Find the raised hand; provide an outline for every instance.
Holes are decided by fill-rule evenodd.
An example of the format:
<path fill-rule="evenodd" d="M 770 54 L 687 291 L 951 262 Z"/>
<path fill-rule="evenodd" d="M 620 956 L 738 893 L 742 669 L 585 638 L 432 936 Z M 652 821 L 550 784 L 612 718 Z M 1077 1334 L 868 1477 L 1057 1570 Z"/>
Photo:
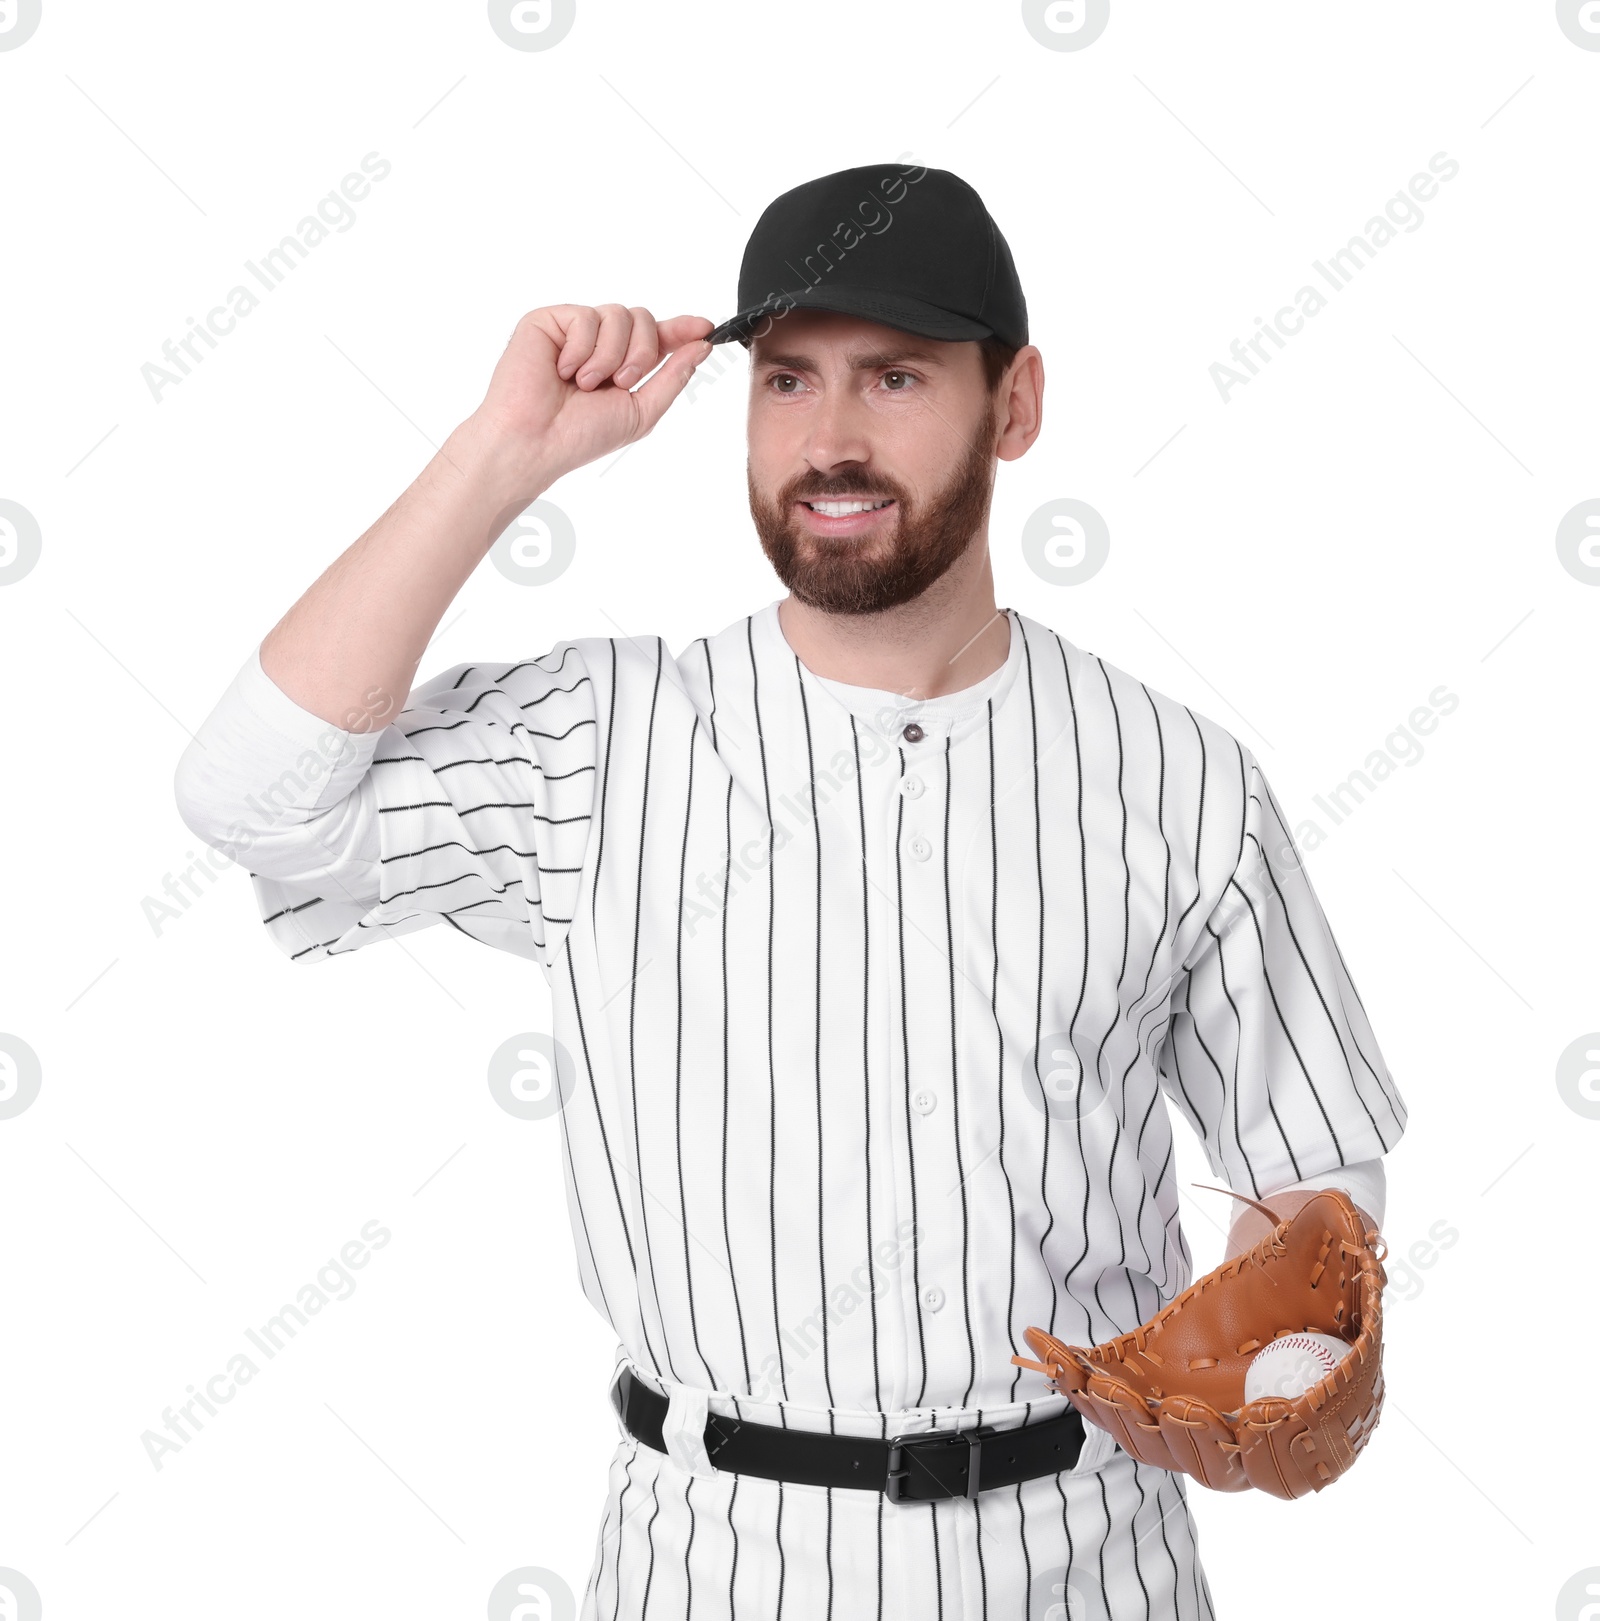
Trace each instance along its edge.
<path fill-rule="evenodd" d="M 703 341 L 714 325 L 703 317 L 684 315 L 658 322 L 646 308 L 607 304 L 595 307 L 568 304 L 540 308 L 521 317 L 493 374 L 484 400 L 475 415 L 483 429 L 543 488 L 574 469 L 637 440 L 653 428 L 712 347 Z"/>

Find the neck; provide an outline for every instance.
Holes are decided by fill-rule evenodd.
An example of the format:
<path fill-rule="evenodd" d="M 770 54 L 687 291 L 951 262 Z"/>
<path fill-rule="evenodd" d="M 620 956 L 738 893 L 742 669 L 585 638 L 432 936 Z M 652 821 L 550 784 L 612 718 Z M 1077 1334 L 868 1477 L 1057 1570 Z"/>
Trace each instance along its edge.
<path fill-rule="evenodd" d="M 986 534 L 981 532 L 953 566 L 916 599 L 880 613 L 862 615 L 834 614 L 810 607 L 790 594 L 780 601 L 777 615 L 786 640 L 807 669 L 824 678 L 889 691 L 911 699 L 933 699 L 977 683 L 1005 664 L 1010 644 L 1009 620 L 996 608 Z"/>

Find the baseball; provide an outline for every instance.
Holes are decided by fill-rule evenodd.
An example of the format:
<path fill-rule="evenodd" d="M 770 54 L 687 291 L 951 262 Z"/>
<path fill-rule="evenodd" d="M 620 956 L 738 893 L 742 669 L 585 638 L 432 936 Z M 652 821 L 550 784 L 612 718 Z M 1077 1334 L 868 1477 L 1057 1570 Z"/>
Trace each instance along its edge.
<path fill-rule="evenodd" d="M 1332 1335 L 1314 1332 L 1303 1332 L 1280 1337 L 1255 1355 L 1247 1368 L 1244 1389 L 1245 1403 L 1268 1397 L 1294 1399 L 1332 1372 L 1350 1349 L 1348 1343 Z"/>

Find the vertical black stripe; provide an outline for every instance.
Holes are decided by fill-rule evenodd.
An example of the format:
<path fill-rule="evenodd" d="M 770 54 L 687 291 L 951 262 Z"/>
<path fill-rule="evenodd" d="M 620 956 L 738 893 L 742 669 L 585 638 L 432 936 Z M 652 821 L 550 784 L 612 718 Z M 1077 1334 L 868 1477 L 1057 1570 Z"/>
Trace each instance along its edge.
<path fill-rule="evenodd" d="M 779 1563 L 779 1578 L 777 1599 L 776 1616 L 780 1621 L 782 1616 L 786 1571 L 786 1560 L 782 1537 L 783 1512 L 785 1504 L 784 1484 L 781 1480 L 776 1483 L 778 1498 L 774 1534 Z"/>
<path fill-rule="evenodd" d="M 613 1595 L 612 1621 L 618 1621 L 622 1583 L 622 1540 L 628 1517 L 624 1506 L 628 1492 L 634 1486 L 633 1467 L 641 1443 L 634 1439 L 631 1445 L 625 1465 L 625 1481 L 618 1499 L 618 1521 L 612 1555 Z"/>
<path fill-rule="evenodd" d="M 913 1232 L 917 1231 L 917 1189 L 914 1135 L 910 1099 L 912 1069 L 909 1052 L 909 1020 L 904 928 L 903 836 L 904 832 L 904 797 L 901 793 L 897 803 L 894 847 L 895 895 L 902 1063 L 901 1082 L 910 1185 Z M 921 1300 L 920 1271 L 920 1242 L 912 1246 L 913 1300 L 916 1317 L 920 1372 L 918 1394 L 913 1405 L 921 1405 L 925 1394 L 928 1370 L 924 1318 Z M 901 780 L 905 774 L 906 757 L 904 749 L 897 749 Z"/>
<path fill-rule="evenodd" d="M 1163 1471 L 1158 1479 L 1156 1495 L 1156 1506 L 1160 1517 L 1158 1521 L 1163 1547 L 1170 1565 L 1172 1574 L 1171 1588 L 1174 1595 L 1174 1604 L 1178 1602 L 1180 1575 L 1178 1562 L 1171 1545 L 1166 1523 L 1169 1511 L 1163 1500 L 1168 1488 L 1171 1473 Z"/>
<path fill-rule="evenodd" d="M 668 1369 L 674 1381 L 680 1378 L 670 1353 L 670 1335 L 661 1306 L 650 1237 L 649 1198 L 639 1127 L 636 1043 L 636 1010 L 645 862 L 647 846 L 650 766 L 664 646 L 658 637 L 656 675 L 652 689 L 639 805 L 639 852 L 635 891 L 634 923 L 629 992 L 628 1056 L 635 1159 L 639 1184 L 640 1219 L 645 1251 L 645 1265 L 649 1276 Z"/>
<path fill-rule="evenodd" d="M 732 898 L 732 807 L 734 780 L 729 772 L 724 807 L 724 882 L 721 895 L 720 984 L 722 1069 L 722 1112 L 721 1183 L 724 1236 L 730 1286 L 739 1338 L 744 1385 L 747 1389 L 751 1382 L 749 1350 L 737 1277 L 731 1247 L 731 1219 L 728 1195 L 730 1086 L 729 980 L 728 967 L 728 929 Z M 709 642 L 707 648 L 707 674 L 711 703 L 711 722 L 713 747 L 717 742 L 715 679 Z M 741 1411 L 735 1398 L 735 1415 Z"/>
<path fill-rule="evenodd" d="M 731 1614 L 737 1614 L 737 1584 L 739 1549 L 739 1540 L 735 1517 L 735 1509 L 740 1481 L 736 1474 L 730 1489 L 727 1519 L 733 1542 L 733 1554 L 730 1569 L 729 1586 L 730 1608 Z"/>
<path fill-rule="evenodd" d="M 1140 1556 L 1140 1548 L 1144 1538 L 1139 1531 L 1139 1519 L 1145 1508 L 1147 1499 L 1141 1471 L 1135 1471 L 1135 1483 L 1139 1496 L 1139 1505 L 1125 1523 L 1130 1546 L 1135 1577 L 1143 1594 L 1145 1613 L 1148 1621 L 1151 1615 L 1151 1595 L 1144 1576 Z"/>
<path fill-rule="evenodd" d="M 870 890 L 864 795 L 862 780 L 859 731 L 853 713 L 850 720 L 857 787 L 862 889 L 862 951 L 861 1002 L 864 1201 L 867 1233 L 866 1254 L 870 1259 L 876 1255 L 873 1239 L 872 1166 L 872 1073 L 870 1055 Z M 874 1401 L 882 1407 L 877 1289 L 868 1291 L 871 1328 Z M 880 1605 L 881 1601 L 881 1567 L 880 1563 Z"/>
<path fill-rule="evenodd" d="M 883 1621 L 885 1597 L 883 1529 L 886 1506 L 885 1501 L 880 1495 L 877 1506 L 876 1526 L 877 1532 L 877 1602 L 876 1615 L 877 1621 Z"/>
<path fill-rule="evenodd" d="M 994 707 L 992 699 L 986 705 L 989 766 L 989 825 L 991 868 L 990 905 L 991 914 L 990 941 L 992 956 L 990 1008 L 996 1035 L 995 1102 L 998 1121 L 997 1160 L 1005 1183 L 1008 1208 L 1008 1286 L 1005 1322 L 1009 1343 L 1023 1343 L 1015 1317 L 1017 1272 L 1017 1228 L 1015 1192 L 1005 1163 L 1006 1101 L 1005 1070 L 1005 1028 L 999 1012 L 999 879 L 997 801 Z M 1014 1402 L 1023 1369 L 1013 1364 L 1007 1400 Z"/>
<path fill-rule="evenodd" d="M 1055 637 L 1060 654 L 1071 720 L 1074 747 L 1076 806 L 1082 924 L 1081 958 L 1082 964 L 1078 995 L 1069 1024 L 1069 1047 L 1077 1056 L 1077 1024 L 1085 999 L 1091 950 L 1091 926 L 1087 863 L 1087 840 L 1084 822 L 1084 803 L 1081 731 L 1066 647 L 1060 636 Z M 1083 1248 L 1064 1274 L 1063 1286 L 1071 1295 L 1073 1274 L 1090 1253 L 1089 1222 L 1091 1178 L 1083 1136 L 1083 1110 L 1076 1112 L 1076 1139 L 1080 1157 L 1083 1200 L 1080 1216 Z M 1082 1058 L 1076 1059 L 1081 1073 Z"/>
<path fill-rule="evenodd" d="M 787 1401 L 788 1393 L 780 1315 L 775 1203 L 777 1180 L 776 1125 L 777 1078 L 774 1045 L 774 939 L 776 905 L 775 856 L 775 829 L 772 821 L 770 785 L 764 731 L 761 719 L 758 667 L 753 644 L 752 622 L 747 621 L 752 681 L 752 702 L 760 751 L 764 812 L 767 827 L 768 857 L 766 865 L 769 882 L 766 991 L 767 1053 L 769 1092 L 769 1214 L 772 1322 L 779 1367 L 779 1382 L 783 1400 Z M 781 1426 L 787 1428 L 786 1409 L 779 1407 Z M 781 1494 L 778 1515 L 781 1526 Z"/>
<path fill-rule="evenodd" d="M 611 664 L 611 673 L 605 748 L 603 757 L 596 814 L 599 820 L 595 869 L 591 897 L 591 929 L 597 944 L 599 939 L 598 904 L 607 822 L 606 807 L 611 781 L 611 749 L 615 731 L 615 715 L 618 681 L 618 665 L 615 641 L 608 642 Z"/>
<path fill-rule="evenodd" d="M 1039 1069 L 1039 1047 L 1043 1034 L 1042 1023 L 1045 965 L 1045 891 L 1042 862 L 1042 814 L 1040 796 L 1040 767 L 1038 743 L 1038 711 L 1034 688 L 1030 642 L 1025 636 L 1023 645 L 1027 678 L 1030 733 L 1030 766 L 1033 794 L 1033 821 L 1038 930 L 1036 949 L 1035 1011 L 1032 1049 L 1035 1080 L 1039 1086 L 1044 1122 L 1041 1137 L 1039 1200 L 1048 1217 L 1038 1245 L 1040 1260 L 1051 1280 L 1052 1302 L 1047 1331 L 1054 1334 L 1059 1301 L 1056 1279 L 1046 1256 L 1046 1243 L 1055 1225 L 1055 1214 L 1049 1202 L 1047 1183 L 1052 1118 Z"/>
<path fill-rule="evenodd" d="M 649 1555 L 640 1612 L 641 1618 L 648 1614 L 649 1595 L 653 1580 L 656 1553 L 654 1539 L 654 1526 L 661 1507 L 657 1487 L 660 1466 L 652 1474 L 649 1483 L 650 1498 L 653 1506 L 650 1518 L 646 1525 L 646 1541 Z"/>
<path fill-rule="evenodd" d="M 684 1502 L 689 1524 L 688 1535 L 685 1541 L 683 1562 L 685 1589 L 685 1617 L 693 1617 L 693 1583 L 691 1563 L 692 1551 L 697 1525 L 692 1503 L 692 1495 L 696 1477 L 691 1476 L 685 1483 Z"/>
<path fill-rule="evenodd" d="M 582 1196 L 583 1190 L 574 1159 L 571 1141 L 570 1124 L 567 1112 L 564 1106 L 559 1112 L 566 1160 L 566 1174 L 572 1187 L 582 1239 L 588 1256 L 590 1269 L 600 1293 L 603 1311 L 608 1321 L 612 1318 L 610 1303 L 605 1291 L 602 1273 L 595 1251 Z"/>
<path fill-rule="evenodd" d="M 927 1521 L 933 1552 L 933 1566 L 936 1600 L 936 1613 L 937 1621 L 942 1621 L 944 1613 L 944 1590 L 942 1566 L 938 1532 L 939 1526 L 938 1504 L 931 1502 L 927 1506 L 928 1510 Z"/>
<path fill-rule="evenodd" d="M 816 1108 L 817 1194 L 817 1241 L 823 1375 L 829 1409 L 835 1401 L 831 1378 L 826 1250 L 826 1195 L 824 1169 L 824 1103 L 821 1056 L 822 996 L 822 960 L 824 925 L 822 835 L 811 724 L 801 663 L 795 659 L 796 683 L 804 725 L 811 817 L 815 840 L 814 953 L 813 1039 L 814 1096 Z M 830 1410 L 829 1432 L 837 1428 Z"/>
<path fill-rule="evenodd" d="M 1104 682 L 1116 744 L 1116 781 L 1119 810 L 1119 853 L 1123 871 L 1122 906 L 1122 943 L 1112 1008 L 1106 1027 L 1096 1043 L 1095 1073 L 1098 1084 L 1111 1091 L 1105 1069 L 1105 1047 L 1124 1017 L 1122 992 L 1127 970 L 1132 921 L 1130 903 L 1132 876 L 1128 855 L 1128 810 L 1125 786 L 1125 753 L 1121 717 L 1112 683 L 1103 661 L 1095 659 Z M 1126 1100 L 1117 1098 L 1111 1111 L 1113 1142 L 1106 1160 L 1105 1196 L 1108 1207 L 1117 1211 L 1119 1254 L 1115 1264 L 1128 1284 L 1133 1312 L 1137 1313 L 1138 1302 L 1128 1270 L 1127 1212 L 1116 1209 L 1115 1188 L 1117 1153 L 1127 1140 L 1121 1124 Z M 1093 1286 L 1094 1298 L 1103 1318 L 1114 1323 L 1118 1321 L 1101 1294 L 1102 1273 L 1096 1276 Z M 1130 1327 L 1141 1319 L 1135 1314 L 1130 1320 Z M 1087 935 L 1085 942 L 1085 965 L 1087 970 Z M 1145 1266 L 1148 1271 L 1149 1259 L 1146 1253 Z"/>
<path fill-rule="evenodd" d="M 690 1324 L 690 1335 L 709 1387 L 718 1388 L 718 1380 L 713 1374 L 700 1342 L 691 1254 L 683 1159 L 683 1129 L 682 1106 L 683 1078 L 683 1015 L 684 1005 L 683 960 L 684 908 L 689 837 L 693 814 L 694 792 L 695 745 L 700 733 L 699 716 L 691 717 L 688 742 L 683 837 L 681 846 L 675 939 L 676 1019 L 674 1069 L 674 1141 L 683 1243 L 684 1285 Z"/>
<path fill-rule="evenodd" d="M 827 1578 L 827 1596 L 826 1615 L 827 1621 L 831 1621 L 833 1613 L 834 1585 L 833 1558 L 833 1519 L 834 1487 L 826 1487 L 825 1567 Z"/>
<path fill-rule="evenodd" d="M 961 1292 L 969 1355 L 969 1377 L 959 1405 L 968 1406 L 976 1379 L 976 1348 L 972 1320 L 968 1197 L 961 1145 L 958 1024 L 955 951 L 950 873 L 951 805 L 954 794 L 950 738 L 947 734 L 944 753 L 945 803 L 942 839 L 942 871 L 944 890 L 948 979 L 950 1047 L 949 1066 L 953 1142 L 961 1209 Z"/>

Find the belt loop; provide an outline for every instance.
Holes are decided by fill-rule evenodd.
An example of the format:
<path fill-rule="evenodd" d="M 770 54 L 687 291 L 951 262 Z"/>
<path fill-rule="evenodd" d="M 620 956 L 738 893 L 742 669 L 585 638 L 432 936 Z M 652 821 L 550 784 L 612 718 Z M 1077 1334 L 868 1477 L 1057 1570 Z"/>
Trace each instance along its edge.
<path fill-rule="evenodd" d="M 665 1380 L 670 1386 L 668 1411 L 663 1420 L 662 1431 L 666 1453 L 679 1467 L 693 1474 L 709 1477 L 716 1473 L 704 1446 L 704 1433 L 709 1410 L 709 1391 Z"/>

